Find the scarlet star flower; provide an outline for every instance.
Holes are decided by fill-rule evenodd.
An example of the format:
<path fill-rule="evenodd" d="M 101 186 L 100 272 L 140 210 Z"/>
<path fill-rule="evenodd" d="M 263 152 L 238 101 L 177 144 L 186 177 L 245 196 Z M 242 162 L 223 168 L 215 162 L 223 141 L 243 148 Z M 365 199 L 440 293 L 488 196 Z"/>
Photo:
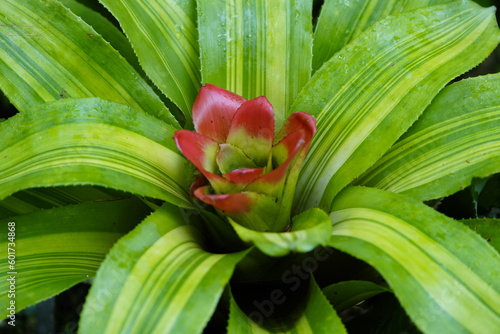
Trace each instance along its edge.
<path fill-rule="evenodd" d="M 208 84 L 202 87 L 193 106 L 192 114 L 196 132 L 181 129 L 175 133 L 174 138 L 178 148 L 197 168 L 206 180 L 193 183 L 193 193 L 196 198 L 215 207 L 222 214 L 249 228 L 260 231 L 282 231 L 289 225 L 292 200 L 299 172 L 316 129 L 315 119 L 307 113 L 297 112 L 291 114 L 278 134 L 274 136 L 274 110 L 265 96 L 247 100 L 236 94 L 213 85 Z"/>

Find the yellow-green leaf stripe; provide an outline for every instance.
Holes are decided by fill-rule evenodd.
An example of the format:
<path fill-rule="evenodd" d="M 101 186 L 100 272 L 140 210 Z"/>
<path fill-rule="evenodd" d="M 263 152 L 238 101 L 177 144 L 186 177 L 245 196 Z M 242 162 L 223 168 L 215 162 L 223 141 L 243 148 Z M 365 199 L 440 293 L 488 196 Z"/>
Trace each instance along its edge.
<path fill-rule="evenodd" d="M 183 216 L 177 207 L 164 205 L 114 246 L 98 273 L 84 308 L 80 324 L 81 333 L 199 333 L 207 323 L 225 286 L 229 280 L 236 265 L 246 252 L 231 254 L 211 254 L 201 248 L 202 239 L 194 226 L 184 225 Z M 106 311 L 107 317 L 98 316 Z"/>
<path fill-rule="evenodd" d="M 203 83 L 211 83 L 232 91 L 248 99 L 263 95 L 267 97 L 275 109 L 276 131 L 280 128 L 289 110 L 290 105 L 310 76 L 312 56 L 312 20 L 311 16 L 312 4 L 310 0 L 300 1 L 278 0 L 269 1 L 263 0 L 252 1 L 246 0 L 198 0 L 198 17 L 200 36 L 200 51 Z"/>
<path fill-rule="evenodd" d="M 326 208 L 330 206 L 335 195 L 379 159 L 421 114 L 437 92 L 450 80 L 483 60 L 494 48 L 500 39 L 500 35 L 492 9 L 485 9 L 471 2 L 455 2 L 448 5 L 428 7 L 409 12 L 380 21 L 341 50 L 317 72 L 302 91 L 292 108 L 309 112 L 317 117 L 318 128 L 298 181 L 295 201 L 297 213 L 307 208 L 320 206 Z"/>
<path fill-rule="evenodd" d="M 2 163 L 0 170 L 0 199 L 25 188 L 89 184 L 110 187 L 139 195 L 162 199 L 187 207 L 192 206 L 188 192 L 192 169 L 185 159 L 178 153 L 172 139 L 174 128 L 151 116 L 112 102 L 94 98 L 57 101 L 39 106 L 35 112 L 21 113 L 0 124 L 0 157 Z"/>
<path fill-rule="evenodd" d="M 191 117 L 191 108 L 200 87 L 200 72 L 198 44 L 198 33 L 196 27 L 196 7 L 195 1 L 185 0 L 105 0 L 101 2 L 114 14 L 131 43 L 145 72 L 162 92 L 175 103 L 184 114 L 189 124 Z"/>
<path fill-rule="evenodd" d="M 6 79 L 1 81 L 0 88 L 15 106 L 21 111 L 29 110 L 44 102 L 67 98 L 98 97 L 127 105 L 155 116 L 172 125 L 178 126 L 176 121 L 145 80 L 141 78 L 134 68 L 93 29 L 56 0 L 5 0 L 0 7 L 0 71 Z"/>
<path fill-rule="evenodd" d="M 485 240 L 465 226 L 435 211 L 431 208 L 417 201 L 392 193 L 372 188 L 350 187 L 345 190 L 337 197 L 330 216 L 333 224 L 333 232 L 330 245 L 365 261 L 382 274 L 408 314 L 419 328 L 426 333 L 462 332 L 481 333 L 490 333 L 500 329 L 500 255 Z"/>
<path fill-rule="evenodd" d="M 0 247 L 6 251 L 2 254 L 0 266 L 1 270 L 0 289 L 5 292 L 0 298 L 0 305 L 5 311 L 11 298 L 8 298 L 9 283 L 8 279 L 11 275 L 15 276 L 15 299 L 17 311 L 57 294 L 80 282 L 93 277 L 110 248 L 120 237 L 128 232 L 149 213 L 149 208 L 137 199 L 126 199 L 106 202 L 92 202 L 47 210 L 7 218 L 0 221 L 2 227 Z M 7 236 L 9 222 L 13 223 L 15 228 L 14 245 L 10 245 Z M 14 249 L 10 252 L 16 255 L 14 267 L 10 268 L 7 260 L 8 248 Z"/>
<path fill-rule="evenodd" d="M 421 200 L 427 200 L 447 196 L 466 187 L 470 184 L 472 177 L 483 177 L 500 172 L 500 88 L 500 74 L 494 74 L 461 81 L 447 87 L 440 93 L 418 121 L 414 125 L 357 183 L 408 195 Z"/>

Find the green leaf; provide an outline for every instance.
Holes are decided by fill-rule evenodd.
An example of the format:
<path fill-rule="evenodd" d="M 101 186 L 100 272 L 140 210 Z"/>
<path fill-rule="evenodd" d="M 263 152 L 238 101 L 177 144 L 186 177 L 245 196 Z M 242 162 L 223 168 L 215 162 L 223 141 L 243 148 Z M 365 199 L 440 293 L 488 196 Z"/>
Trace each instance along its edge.
<path fill-rule="evenodd" d="M 68 99 L 39 106 L 36 111 L 21 113 L 0 124 L 0 155 L 2 162 L 0 173 L 0 199 L 20 190 L 35 187 L 90 184 L 113 188 L 139 195 L 166 200 L 185 207 L 192 207 L 188 191 L 193 169 L 184 158 L 178 154 L 172 139 L 174 129 L 169 125 L 126 106 L 92 97 L 92 99 Z"/>
<path fill-rule="evenodd" d="M 0 201 L 0 219 L 8 217 L 37 211 L 41 209 L 48 209 L 68 205 L 72 205 L 96 200 L 103 201 L 109 200 L 122 199 L 134 196 L 129 194 L 122 194 L 111 189 L 99 189 L 89 186 L 80 186 L 76 187 L 65 187 L 43 188 L 28 189 L 23 191 L 18 192 Z"/>
<path fill-rule="evenodd" d="M 80 333 L 196 333 L 201 332 L 213 312 L 224 287 L 230 278 L 235 266 L 247 252 L 228 254 L 213 254 L 205 252 L 201 247 L 201 237 L 193 226 L 185 225 L 178 208 L 166 204 L 149 217 L 133 231 L 119 241 L 113 248 L 99 270 L 86 302 L 80 323 Z"/>
<path fill-rule="evenodd" d="M 95 31 L 56 0 L 46 0 L 42 2 L 35 0 L 4 0 L 0 9 L 0 71 L 3 75 L 0 85 L 0 89 L 8 96 L 10 101 L 22 112 L 36 107 L 42 103 L 59 99 L 70 98 L 98 97 L 127 105 L 153 115 L 174 126 L 178 126 L 175 120 L 149 86 L 135 71 L 132 66 Z"/>
<path fill-rule="evenodd" d="M 100 13 L 93 10 L 81 3 L 75 0 L 59 0 L 62 4 L 70 9 L 74 14 L 78 16 L 91 26 L 123 56 L 135 69 L 140 74 L 143 70 L 139 64 L 138 60 L 128 40 L 122 32 L 112 23 Z"/>
<path fill-rule="evenodd" d="M 322 7 L 316 27 L 314 36 L 313 61 L 313 70 L 315 71 L 321 67 L 323 63 L 330 59 L 334 54 L 340 50 L 347 44 L 376 22 L 390 15 L 419 8 L 430 5 L 448 2 L 451 0 L 407 0 L 403 1 L 385 0 L 326 0 Z"/>
<path fill-rule="evenodd" d="M 492 329 L 500 328 L 500 254 L 478 235 L 463 225 L 435 211 L 431 208 L 415 200 L 396 194 L 372 188 L 350 187 L 337 196 L 330 215 L 333 225 L 333 232 L 330 245 L 367 262 L 382 274 L 408 314 L 419 328 L 425 333 L 459 333 L 463 332 L 490 333 Z"/>
<path fill-rule="evenodd" d="M 435 6 L 416 10 L 380 21 L 339 52 L 318 71 L 304 88 L 291 109 L 312 113 L 317 119 L 318 127 L 298 182 L 295 201 L 296 212 L 312 207 L 328 208 L 337 193 L 381 157 L 418 117 L 445 83 L 480 62 L 494 49 L 500 38 L 493 9 L 484 9 L 473 3 L 460 1 L 446 6 Z"/>
<path fill-rule="evenodd" d="M 480 234 L 489 244 L 499 252 L 500 252 L 500 219 L 488 218 L 479 218 L 475 219 L 465 219 L 460 221 L 469 227 L 473 230 Z"/>
<path fill-rule="evenodd" d="M 469 186 L 473 177 L 485 177 L 500 171 L 500 74 L 486 76 L 463 80 L 447 87 L 439 94 L 422 116 L 410 129 L 357 183 L 407 195 L 420 200 L 428 200 L 447 196 Z"/>
<path fill-rule="evenodd" d="M 279 331 L 279 333 L 287 334 L 328 333 L 334 333 L 336 334 L 347 333 L 339 317 L 328 302 L 315 282 L 312 279 L 310 282 L 309 293 L 303 313 L 295 323 L 291 324 L 287 324 L 290 328 L 283 331 Z M 272 333 L 261 327 L 256 322 L 262 322 L 263 315 L 250 314 L 251 318 L 242 311 L 236 302 L 231 296 L 230 307 L 230 314 L 228 328 L 228 334 L 249 334 Z M 268 303 L 273 303 L 270 299 Z M 274 333 L 278 332 L 272 331 Z"/>
<path fill-rule="evenodd" d="M 101 2 L 109 9 L 118 20 L 122 28 L 129 39 L 145 71 L 158 88 L 182 110 L 189 124 L 191 123 L 191 108 L 200 87 L 200 70 L 198 50 L 198 36 L 196 26 L 196 5 L 194 1 L 186 0 L 117 0 L 102 0 Z"/>
<path fill-rule="evenodd" d="M 262 95 L 266 96 L 275 109 L 276 129 L 280 129 L 287 115 L 293 111 L 288 108 L 301 89 L 310 78 L 312 55 L 312 21 L 311 14 L 312 0 L 299 1 L 279 0 L 268 1 L 264 0 L 251 1 L 245 0 L 198 0 L 201 63 L 202 67 L 202 82 L 214 84 L 249 99 Z"/>
<path fill-rule="evenodd" d="M 107 202 L 94 202 L 46 210 L 1 220 L 0 241 L 0 246 L 3 251 L 0 267 L 2 274 L 0 282 L 0 289 L 5 292 L 0 297 L 0 306 L 4 311 L 10 302 L 7 293 L 9 289 L 9 283 L 5 277 L 15 276 L 15 298 L 17 311 L 57 294 L 82 281 L 94 276 L 105 256 L 108 251 L 118 238 L 129 231 L 149 213 L 149 209 L 139 200 L 134 198 Z M 7 237 L 9 221 L 15 223 L 15 245 L 11 245 Z M 8 248 L 14 249 L 15 263 L 14 268 L 10 268 L 7 260 Z M 17 274 L 8 274 L 13 271 Z"/>
<path fill-rule="evenodd" d="M 367 299 L 390 290 L 379 285 L 368 281 L 344 281 L 325 287 L 322 291 L 325 296 L 333 305 L 336 310 L 342 311 Z"/>
<path fill-rule="evenodd" d="M 287 232 L 276 233 L 272 232 L 260 232 L 248 229 L 230 219 L 229 220 L 239 237 L 244 241 L 252 243 L 264 253 L 270 256 L 284 256 L 291 252 L 298 252 L 303 253 L 308 252 L 321 245 L 327 245 L 331 231 L 331 224 L 328 215 L 323 211 L 319 209 L 311 209 L 292 218 L 291 230 Z"/>

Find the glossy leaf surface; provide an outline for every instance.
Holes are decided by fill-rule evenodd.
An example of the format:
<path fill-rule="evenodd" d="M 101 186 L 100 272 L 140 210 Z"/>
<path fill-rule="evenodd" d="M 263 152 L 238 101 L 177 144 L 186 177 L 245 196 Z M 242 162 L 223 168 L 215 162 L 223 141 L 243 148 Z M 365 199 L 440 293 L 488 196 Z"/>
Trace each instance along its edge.
<path fill-rule="evenodd" d="M 195 2 L 187 0 L 176 1 L 172 0 L 103 0 L 102 3 L 110 10 L 120 23 L 122 28 L 129 39 L 145 72 L 159 89 L 178 106 L 186 118 L 188 126 L 191 126 L 191 109 L 200 85 L 200 76 L 198 48 L 198 34 L 196 28 L 196 12 Z"/>
<path fill-rule="evenodd" d="M 21 111 L 36 108 L 38 104 L 59 99 L 72 98 L 98 97 L 127 105 L 155 116 L 172 125 L 177 126 L 177 122 L 148 85 L 125 59 L 115 50 L 91 27 L 78 18 L 68 9 L 55 0 L 40 1 L 34 0 L 8 0 L 3 2 L 0 11 L 0 70 L 6 79 L 0 81 L 0 87 L 13 104 Z"/>
<path fill-rule="evenodd" d="M 412 199 L 396 194 L 376 189 L 359 187 L 349 187 L 337 197 L 330 216 L 333 224 L 333 232 L 330 245 L 367 262 L 383 275 L 407 313 L 421 330 L 428 333 L 459 332 L 489 333 L 493 329 L 500 328 L 500 282 L 497 278 L 500 274 L 500 255 L 484 239 L 461 224 Z"/>
<path fill-rule="evenodd" d="M 495 74 L 460 81 L 444 89 L 426 110 L 423 115 L 397 143 L 356 183 L 408 195 L 420 200 L 428 200 L 448 196 L 470 185 L 472 177 L 484 177 L 500 171 L 500 74 Z"/>
<path fill-rule="evenodd" d="M 246 252 L 231 254 L 213 254 L 205 252 L 201 247 L 202 239 L 195 227 L 186 225 L 179 208 L 165 204 L 114 246 L 99 270 L 85 305 L 80 323 L 81 333 L 135 333 L 139 332 L 154 333 L 196 333 L 202 330 L 211 316 L 224 287 L 227 283 L 237 262 L 244 256 Z M 102 317 L 103 312 L 109 316 Z"/>
<path fill-rule="evenodd" d="M 174 128 L 152 117 L 134 110 L 126 106 L 94 98 L 73 100 L 58 101 L 38 107 L 36 111 L 17 114 L 7 122 L 0 123 L 0 131 L 3 139 L 0 143 L 0 154 L 2 158 L 2 168 L 0 172 L 0 197 L 3 198 L 19 190 L 36 187 L 89 184 L 110 187 L 140 195 L 167 200 L 182 206 L 191 207 L 188 191 L 190 175 L 186 174 L 191 170 L 184 158 L 177 153 L 172 139 Z M 30 127 L 23 126 L 31 123 Z"/>
<path fill-rule="evenodd" d="M 198 4 L 202 77 L 203 83 L 211 83 L 249 99 L 262 95 L 266 96 L 275 109 L 276 129 L 280 128 L 288 114 L 296 110 L 289 109 L 292 102 L 310 77 L 312 53 L 312 20 L 311 16 L 312 0 L 300 1 L 277 0 L 273 1 L 260 0 L 256 1 L 224 0 L 198 0 Z"/>
<path fill-rule="evenodd" d="M 9 277 L 8 272 L 15 272 L 15 299 L 17 311 L 57 294 L 80 282 L 93 277 L 111 246 L 123 235 L 127 233 L 149 213 L 149 209 L 139 199 L 128 199 L 108 202 L 92 202 L 37 212 L 8 218 L 1 221 L 2 230 L 0 234 L 1 239 L 0 246 L 7 252 L 8 246 L 7 231 L 7 222 L 15 222 L 15 234 L 14 247 L 9 245 L 16 257 L 13 271 L 8 266 L 6 258 L 0 265 L 2 272 Z M 6 293 L 0 296 L 0 305 L 3 309 L 7 308 L 10 299 Z M 1 291 L 9 291 L 8 280 L 2 279 L 0 285 Z"/>
<path fill-rule="evenodd" d="M 449 5 L 422 8 L 380 21 L 339 52 L 314 75 L 291 108 L 312 113 L 317 119 L 318 128 L 298 183 L 295 201 L 297 212 L 313 206 L 329 207 L 335 195 L 381 157 L 418 117 L 436 94 L 449 80 L 479 63 L 494 49 L 500 39 L 500 35 L 492 9 L 485 9 L 471 2 L 459 2 Z"/>

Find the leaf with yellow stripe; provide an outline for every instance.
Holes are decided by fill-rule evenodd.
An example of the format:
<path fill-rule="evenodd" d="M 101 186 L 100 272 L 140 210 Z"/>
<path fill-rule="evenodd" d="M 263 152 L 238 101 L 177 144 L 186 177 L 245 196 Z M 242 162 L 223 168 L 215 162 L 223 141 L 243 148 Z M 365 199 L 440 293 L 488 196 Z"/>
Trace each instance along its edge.
<path fill-rule="evenodd" d="M 200 72 L 198 42 L 198 33 L 196 27 L 196 1 L 185 0 L 103 0 L 102 2 L 118 20 L 122 28 L 129 39 L 145 72 L 159 89 L 179 107 L 188 121 L 188 127 L 191 122 L 191 108 L 200 87 Z"/>
<path fill-rule="evenodd" d="M 237 263 L 242 259 L 246 252 L 230 254 L 211 254 L 202 249 L 202 239 L 197 229 L 189 225 L 185 225 L 179 208 L 165 204 L 114 246 L 99 270 L 86 301 L 80 322 L 80 333 L 199 333 L 204 328 L 216 306 L 224 288 L 228 282 Z"/>
<path fill-rule="evenodd" d="M 203 82 L 214 84 L 249 99 L 262 95 L 266 96 L 275 109 L 276 129 L 280 128 L 288 114 L 292 112 L 289 107 L 301 89 L 310 78 L 312 55 L 312 1 L 266 0 L 198 0 L 198 19 L 200 35 L 200 55 Z"/>
<path fill-rule="evenodd" d="M 187 208 L 192 206 L 188 192 L 192 169 L 188 163 L 177 151 L 172 139 L 174 128 L 149 115 L 141 113 L 126 106 L 96 98 L 88 99 L 68 99 L 45 104 L 38 107 L 34 111 L 19 113 L 6 122 L 0 123 L 0 131 L 2 138 L 0 145 L 0 154 L 2 161 L 2 167 L 0 171 L 0 198 L 4 198 L 14 192 L 28 188 L 91 184 L 112 188 L 136 194 L 165 200 Z"/>
<path fill-rule="evenodd" d="M 418 201 L 396 194 L 377 189 L 361 187 L 349 187 L 337 196 L 330 215 L 333 225 L 333 231 L 330 246 L 337 248 L 366 262 L 378 270 L 386 280 L 407 313 L 418 327 L 425 333 L 492 333 L 500 328 L 500 255 L 485 240 L 462 224 L 447 217 Z"/>
<path fill-rule="evenodd" d="M 127 105 L 153 115 L 174 126 L 178 126 L 176 121 L 150 87 L 126 60 L 103 39 L 94 29 L 85 23 L 60 3 L 54 0 L 39 1 L 35 0 L 5 0 L 0 7 L 0 71 L 5 78 L 0 83 L 0 88 L 14 105 L 22 112 L 33 108 L 42 103 L 67 98 L 98 97 Z"/>
<path fill-rule="evenodd" d="M 397 1 L 391 0 L 326 0 L 323 5 L 319 16 L 314 35 L 313 62 L 313 71 L 319 69 L 323 63 L 327 61 L 337 52 L 376 22 L 387 17 L 388 15 L 392 15 L 426 6 L 449 2 L 451 0 L 401 0 Z"/>
<path fill-rule="evenodd" d="M 311 207 L 329 208 L 336 194 L 378 160 L 418 117 L 436 94 L 448 81 L 479 63 L 494 49 L 500 39 L 500 33 L 496 24 L 493 9 L 485 9 L 474 3 L 458 1 L 445 5 L 428 7 L 394 16 L 378 22 L 341 50 L 316 72 L 292 106 L 292 110 L 302 110 L 316 116 L 318 128 L 298 181 L 295 201 L 296 213 Z"/>
<path fill-rule="evenodd" d="M 123 235 L 127 233 L 151 211 L 140 199 L 129 199 L 101 202 L 93 202 L 40 211 L 29 214 L 11 217 L 0 221 L 2 228 L 0 232 L 0 247 L 5 251 L 2 255 L 0 289 L 5 292 L 9 291 L 9 281 L 5 279 L 15 275 L 15 303 L 17 311 L 57 294 L 80 282 L 93 277 L 112 245 Z M 14 246 L 8 245 L 8 222 L 14 223 L 15 235 Z M 7 259 L 7 249 L 12 248 L 15 255 L 14 268 L 10 269 Z M 9 296 L 5 293 L 0 296 L 0 306 L 5 310 L 9 304 Z M 14 271 L 17 274 L 7 274 Z"/>
<path fill-rule="evenodd" d="M 447 196 L 469 186 L 473 177 L 485 177 L 500 171 L 500 73 L 463 80 L 446 87 L 426 110 L 423 115 L 397 143 L 356 183 L 407 195 L 420 200 L 428 200 Z"/>
<path fill-rule="evenodd" d="M 242 310 L 231 295 L 230 306 L 230 315 L 228 325 L 228 334 L 260 334 L 269 333 L 298 334 L 333 333 L 338 334 L 347 333 L 345 328 L 336 312 L 329 303 L 314 280 L 310 279 L 308 296 L 305 301 L 305 306 L 303 311 L 299 318 L 293 322 L 287 321 L 286 328 L 278 331 L 272 330 L 266 330 L 253 320 L 260 321 L 263 319 L 255 317 L 252 321 Z"/>

